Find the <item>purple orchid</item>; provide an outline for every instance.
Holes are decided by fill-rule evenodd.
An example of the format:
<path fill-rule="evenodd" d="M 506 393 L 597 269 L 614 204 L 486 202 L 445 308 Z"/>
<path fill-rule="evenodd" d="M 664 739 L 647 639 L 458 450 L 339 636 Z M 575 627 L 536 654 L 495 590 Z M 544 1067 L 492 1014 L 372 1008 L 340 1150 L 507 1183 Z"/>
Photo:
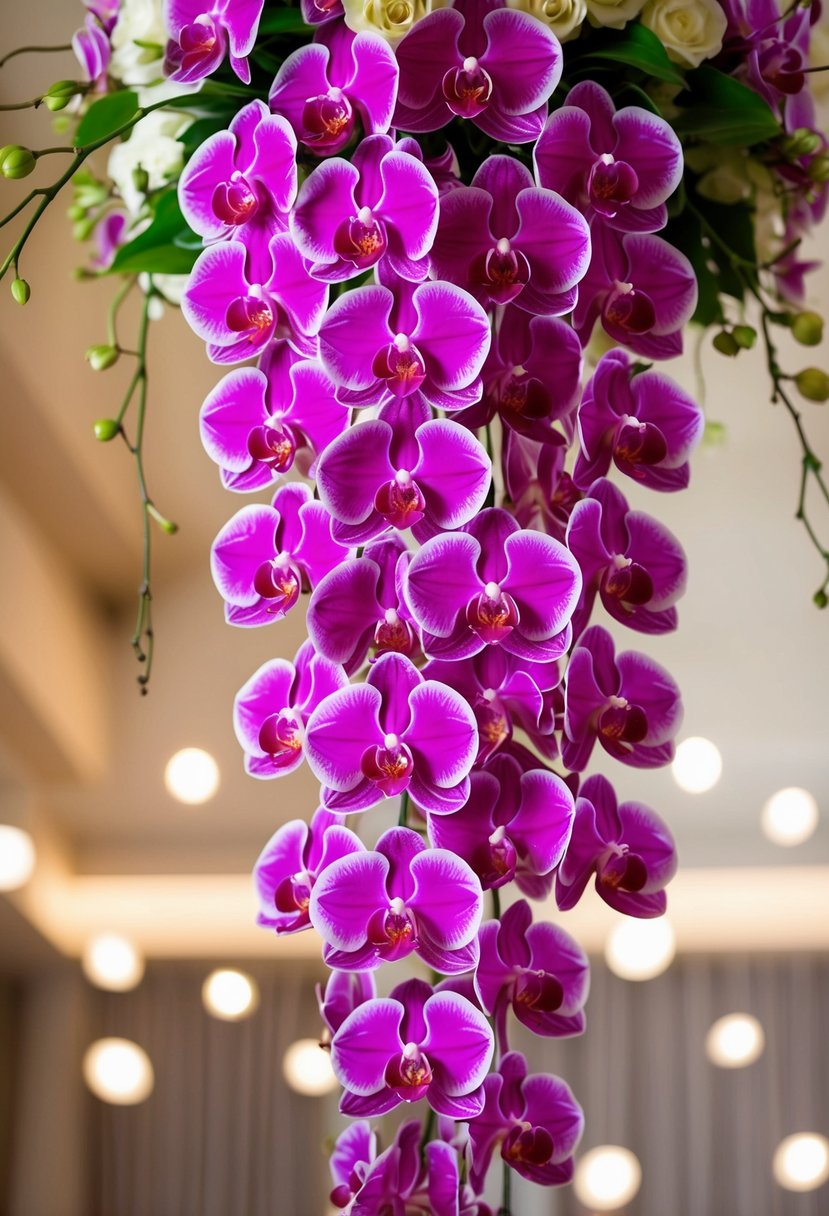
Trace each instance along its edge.
<path fill-rule="evenodd" d="M 405 593 L 413 616 L 422 631 L 422 647 L 429 657 L 456 660 L 474 655 L 489 645 L 500 645 L 508 652 L 537 663 L 558 659 L 571 641 L 569 622 L 582 588 L 579 566 L 564 546 L 550 537 L 521 529 L 507 512 L 493 507 L 482 511 L 460 532 L 448 533 L 428 540 L 410 562 Z"/>
<path fill-rule="evenodd" d="M 469 187 L 452 191 L 441 198 L 440 219 L 431 256 L 435 275 L 465 288 L 485 305 L 513 304 L 529 312 L 553 316 L 571 312 L 578 295 L 577 286 L 587 271 L 590 260 L 590 232 L 586 221 L 575 208 L 554 192 L 537 187 L 528 169 L 508 155 L 490 156 L 477 171 Z M 441 10 L 445 16 L 454 10 Z"/>
<path fill-rule="evenodd" d="M 470 1119 L 481 1112 L 483 1105 L 482 1084 L 489 1068 L 494 1049 L 492 1032 L 483 1014 L 464 997 L 449 991 L 434 993 L 430 985 L 416 979 L 397 986 L 388 997 L 362 1003 L 344 1022 L 332 1040 L 332 1062 L 336 1075 L 346 1091 L 339 1107 L 344 1114 L 378 1116 L 396 1107 L 401 1101 L 414 1102 L 424 1097 L 436 1112 L 457 1119 Z"/>
<path fill-rule="evenodd" d="M 170 79 L 184 83 L 195 83 L 213 73 L 228 55 L 233 72 L 245 84 L 249 84 L 251 77 L 248 59 L 256 41 L 264 0 L 211 0 L 164 0 L 164 23 L 171 36 L 165 55 L 165 69 Z"/>
<path fill-rule="evenodd" d="M 291 53 L 280 67 L 269 94 L 270 109 L 287 119 L 302 144 L 321 156 L 340 152 L 353 138 L 358 117 L 365 135 L 386 133 L 390 126 L 397 95 L 398 68 L 394 54 L 386 41 L 378 35 L 366 32 L 354 34 L 341 22 L 331 22 L 318 32 L 314 42 Z"/>
<path fill-rule="evenodd" d="M 655 232 L 667 223 L 666 201 L 681 181 L 683 167 L 682 146 L 666 120 L 636 105 L 617 110 L 608 92 L 593 81 L 582 81 L 569 91 L 565 105 L 551 115 L 533 153 L 539 185 L 559 193 L 580 210 L 587 219 L 626 232 Z"/>
<path fill-rule="evenodd" d="M 557 318 L 532 316 L 518 307 L 507 307 L 501 319 L 492 348 L 483 368 L 483 391 L 481 401 L 457 415 L 456 420 L 474 431 L 488 424 L 498 414 L 506 432 L 514 430 L 541 443 L 563 444 L 572 434 L 573 425 L 570 418 L 579 397 L 582 366 L 582 347 L 572 327 Z M 563 422 L 565 433 L 552 427 L 555 421 Z"/>
<path fill-rule="evenodd" d="M 128 218 L 126 213 L 122 211 L 110 211 L 99 220 L 94 229 L 94 240 L 96 251 L 94 255 L 90 260 L 90 269 L 100 272 L 107 270 L 111 265 L 119 248 L 124 244 L 127 238 L 128 226 Z"/>
<path fill-rule="evenodd" d="M 205 249 L 195 263 L 182 299 L 182 310 L 193 331 L 206 342 L 208 356 L 215 364 L 238 363 L 260 354 L 273 338 L 287 338 L 300 353 L 313 357 L 317 354 L 315 340 L 327 306 L 328 286 L 310 277 L 306 264 L 290 235 L 283 233 L 272 238 L 268 248 L 271 271 L 263 283 L 253 279 L 247 265 L 247 250 L 240 241 L 221 242 Z"/>
<path fill-rule="evenodd" d="M 583 344 L 587 344 L 598 319 L 609 337 L 645 358 L 668 359 L 681 355 L 683 347 L 682 332 L 694 313 L 698 295 L 696 275 L 687 257 L 672 245 L 656 236 L 639 233 L 618 233 L 605 225 L 595 224 L 591 227 L 592 255 L 589 268 L 583 279 L 573 317 L 573 324 Z"/>
<path fill-rule="evenodd" d="M 430 132 L 445 126 L 455 116 L 470 120 L 491 138 L 511 144 L 534 142 L 543 128 L 548 102 L 562 75 L 561 45 L 543 23 L 525 13 L 505 8 L 496 9 L 486 0 L 456 0 L 452 8 L 442 8 L 423 17 L 398 45 L 396 52 L 400 71 L 399 94 L 393 125 L 408 132 Z"/>
<path fill-rule="evenodd" d="M 332 538 L 330 517 L 323 506 L 313 500 L 309 487 L 293 483 L 278 489 L 271 505 L 251 504 L 238 511 L 219 533 L 214 542 L 211 555 L 211 568 L 215 585 L 225 600 L 227 623 L 243 626 L 265 625 L 284 616 L 296 604 L 302 589 L 316 586 L 321 578 L 348 556 L 348 550 Z"/>
<path fill-rule="evenodd" d="M 522 1053 L 510 1052 L 502 1057 L 498 1071 L 489 1075 L 484 1083 L 485 1103 L 483 1112 L 469 1124 L 473 1158 L 470 1180 L 475 1188 L 483 1183 L 494 1151 L 500 1143 L 501 1158 L 520 1175 L 541 1185 L 552 1186 L 567 1184 L 573 1176 L 573 1155 L 583 1132 L 583 1115 L 568 1086 L 559 1078 L 546 1074 L 527 1075 L 527 1063 Z"/>
<path fill-rule="evenodd" d="M 329 1167 L 333 1184 L 329 1199 L 331 1204 L 342 1212 L 352 1213 L 354 1198 L 364 1185 L 369 1168 L 378 1156 L 378 1138 L 368 1121 L 359 1120 L 347 1127 L 338 1135 L 329 1160 Z"/>
<path fill-rule="evenodd" d="M 277 934 L 289 934 L 310 927 L 309 904 L 314 884 L 330 863 L 341 857 L 364 851 L 365 847 L 354 832 L 344 827 L 342 817 L 321 808 L 313 816 L 310 825 L 302 820 L 292 820 L 278 829 L 264 847 L 254 867 L 253 875 L 259 906 L 256 923 L 275 930 Z"/>
<path fill-rule="evenodd" d="M 385 653 L 374 663 L 365 683 L 335 691 L 313 712 L 306 728 L 306 754 L 313 772 L 323 784 L 323 801 L 334 810 L 357 811 L 374 805 L 383 798 L 409 792 L 417 805 L 429 811 L 450 812 L 466 803 L 469 793 L 469 775 L 477 749 L 477 731 L 474 715 L 465 700 L 451 688 L 438 682 L 424 679 L 412 662 L 401 654 Z"/>
<path fill-rule="evenodd" d="M 490 344 L 490 323 L 482 307 L 462 289 L 446 282 L 429 282 L 413 285 L 405 280 L 392 279 L 387 286 L 367 286 L 348 292 L 332 304 L 320 330 L 320 355 L 330 375 L 340 385 L 340 400 L 352 406 L 372 405 L 402 398 L 425 400 L 430 406 L 449 411 L 471 405 L 481 396 L 481 372 Z"/>
<path fill-rule="evenodd" d="M 565 468 L 567 449 L 562 445 L 542 444 L 513 430 L 505 430 L 502 452 L 502 468 L 506 490 L 512 504 L 511 511 L 522 528 L 543 531 L 563 543 L 572 508 L 582 495 Z"/>
<path fill-rule="evenodd" d="M 335 20 L 343 16 L 343 9 L 342 0 L 302 0 L 300 5 L 304 22 L 308 25 L 318 25 Z"/>
<path fill-rule="evenodd" d="M 315 989 L 321 1017 L 325 1027 L 321 1041 L 323 1046 L 330 1047 L 330 1038 L 339 1028 L 351 1012 L 361 1004 L 377 996 L 373 971 L 346 971 L 332 970 L 324 987 L 318 984 Z"/>
<path fill-rule="evenodd" d="M 474 968 L 478 958 L 477 935 L 483 908 L 481 884 L 469 865 L 451 851 L 428 848 L 416 832 L 398 826 L 383 834 L 374 849 L 328 869 L 315 885 L 310 906 L 310 920 L 325 942 L 324 959 L 327 965 L 342 970 L 367 970 L 415 953 L 428 967 L 443 974 L 458 974 Z"/>
<path fill-rule="evenodd" d="M 682 705 L 679 690 L 669 673 L 647 655 L 630 651 L 615 655 L 613 641 L 609 633 L 600 626 L 591 626 L 581 637 L 571 656 L 566 675 L 564 731 L 562 757 L 565 766 L 572 771 L 583 772 L 597 739 L 608 753 L 623 762 L 637 768 L 653 768 L 669 763 L 674 755 L 674 737 L 682 721 Z"/>
<path fill-rule="evenodd" d="M 496 889 L 514 880 L 523 892 L 533 898 L 543 898 L 552 889 L 552 872 L 559 863 L 569 842 L 574 813 L 573 797 L 563 780 L 545 768 L 538 767 L 522 772 L 520 764 L 510 755 L 498 755 L 485 769 L 473 771 L 469 799 L 465 806 L 451 815 L 430 815 L 429 834 L 433 845 L 450 850 L 466 860 L 479 877 L 484 889 Z"/>
<path fill-rule="evenodd" d="M 612 461 L 621 471 L 649 488 L 666 491 L 680 490 L 688 485 L 690 474 L 689 457 L 701 438 L 704 428 L 704 417 L 698 405 L 672 380 L 654 371 L 635 374 L 629 359 L 623 351 L 613 350 L 602 357 L 591 380 L 586 387 L 578 413 L 580 447 L 573 474 L 575 484 L 585 490 L 599 477 L 606 475 Z"/>
<path fill-rule="evenodd" d="M 394 273 L 414 281 L 425 279 L 428 269 L 427 258 L 436 233 L 438 214 L 438 191 L 426 167 L 416 157 L 395 148 L 394 141 L 387 135 L 373 135 L 361 141 L 350 162 L 336 157 L 319 165 L 304 182 L 291 218 L 291 230 L 298 249 L 312 263 L 313 275 L 330 283 L 352 278 L 386 259 Z"/>
<path fill-rule="evenodd" d="M 624 496 L 612 483 L 602 478 L 593 483 L 586 497 L 574 506 L 567 531 L 567 545 L 581 567 L 584 582 L 581 600 L 573 616 L 573 634 L 577 639 L 589 621 L 597 593 L 610 616 L 639 632 L 658 634 L 675 629 L 677 622 L 676 601 L 684 594 L 687 570 L 684 551 L 672 533 L 651 515 L 631 510 Z"/>
<path fill-rule="evenodd" d="M 348 425 L 348 410 L 337 399 L 335 386 L 319 363 L 301 358 L 286 342 L 273 342 L 265 350 L 258 369 L 247 367 L 230 371 L 209 394 L 200 411 L 200 434 L 205 451 L 220 468 L 223 487 L 234 492 L 248 492 L 268 486 L 297 464 L 305 474 L 313 471 L 316 458 Z"/>
<path fill-rule="evenodd" d="M 510 1006 L 519 1021 L 534 1033 L 546 1037 L 569 1037 L 583 1033 L 585 1026 L 584 1006 L 589 991 L 589 964 L 586 954 L 572 937 L 557 925 L 543 922 L 533 923 L 531 910 L 526 901 L 520 900 L 508 908 L 500 919 L 485 921 L 479 932 L 480 958 L 475 975 L 475 985 L 483 1011 L 495 1019 L 496 1035 L 502 1051 L 507 1050 L 506 1021 Z"/>
<path fill-rule="evenodd" d="M 379 655 L 393 650 L 414 659 L 420 652 L 418 635 L 402 593 L 402 586 L 410 556 L 403 540 L 397 532 L 366 546 L 361 557 L 343 563 L 323 578 L 313 592 L 307 614 L 308 633 L 318 650 L 334 662 L 341 663 L 350 676 L 362 665 L 371 647 Z"/>
<path fill-rule="evenodd" d="M 676 872 L 677 860 L 673 837 L 662 819 L 646 806 L 636 802 L 618 804 L 612 785 L 602 775 L 594 775 L 582 784 L 576 803 L 575 819 L 571 839 L 556 876 L 556 903 L 562 911 L 572 909 L 581 897 L 591 876 L 595 874 L 595 890 L 609 906 L 626 915 L 648 918 L 662 916 L 668 903 L 664 889 Z"/>
<path fill-rule="evenodd" d="M 280 658 L 269 660 L 258 669 L 238 692 L 234 701 L 233 722 L 236 736 L 245 754 L 245 770 L 249 775 L 260 778 L 280 777 L 296 769 L 303 760 L 303 733 L 305 720 L 324 698 L 349 682 L 342 668 L 317 654 L 311 642 L 306 640 L 298 650 L 294 663 Z"/>
<path fill-rule="evenodd" d="M 111 58 L 111 48 L 109 35 L 103 27 L 97 16 L 92 11 L 85 16 L 84 26 L 73 34 L 71 41 L 72 49 L 87 81 L 94 86 L 105 83 L 106 74 Z"/>
<path fill-rule="evenodd" d="M 252 282 L 268 282 L 271 271 L 270 238 L 288 228 L 288 213 L 294 202 L 297 190 L 296 139 L 286 120 L 270 113 L 264 103 L 255 100 L 240 110 L 226 131 L 216 132 L 196 149 L 179 179 L 178 196 L 182 212 L 189 225 L 207 244 L 228 240 L 240 241 L 248 251 L 248 272 Z"/>
<path fill-rule="evenodd" d="M 432 419 L 424 403 L 419 410 L 404 401 L 387 407 L 381 417 L 353 426 L 329 445 L 318 463 L 317 480 L 320 498 L 334 520 L 333 535 L 345 544 L 363 544 L 392 528 L 400 530 L 412 528 L 418 540 L 444 529 L 458 528 L 472 520 L 484 503 L 491 479 L 491 463 L 483 445 L 460 424 L 446 419 Z"/>

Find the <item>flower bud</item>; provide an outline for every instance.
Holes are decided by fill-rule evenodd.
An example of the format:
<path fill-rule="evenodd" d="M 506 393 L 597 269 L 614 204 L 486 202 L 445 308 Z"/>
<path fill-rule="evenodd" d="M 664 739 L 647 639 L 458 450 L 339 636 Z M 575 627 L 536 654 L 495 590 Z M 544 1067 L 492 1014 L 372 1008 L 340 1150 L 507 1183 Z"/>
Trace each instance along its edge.
<path fill-rule="evenodd" d="M 76 222 L 85 218 L 86 214 L 86 209 L 78 203 L 73 203 L 67 210 L 67 216 L 71 221 Z"/>
<path fill-rule="evenodd" d="M 815 182 L 821 183 L 829 181 L 829 154 L 825 153 L 821 154 L 813 158 L 808 167 L 807 172 L 810 179 Z"/>
<path fill-rule="evenodd" d="M 73 224 L 72 233 L 74 239 L 79 242 L 83 242 L 88 240 L 97 222 L 96 217 L 92 216 L 77 221 Z"/>
<path fill-rule="evenodd" d="M 93 425 L 93 428 L 96 439 L 102 442 L 109 442 L 118 435 L 120 428 L 119 424 L 115 419 L 107 418 L 97 420 Z"/>
<path fill-rule="evenodd" d="M 60 80 L 51 85 L 43 96 L 43 103 L 52 113 L 64 109 L 75 95 L 80 91 L 78 83 L 70 80 Z"/>
<path fill-rule="evenodd" d="M 31 290 L 27 281 L 21 278 L 15 278 L 11 285 L 11 293 L 14 300 L 21 305 L 25 305 L 28 301 L 31 294 Z"/>
<path fill-rule="evenodd" d="M 85 357 L 94 371 L 102 371 L 111 367 L 118 360 L 119 353 L 115 346 L 104 344 L 91 346 L 86 352 Z"/>
<path fill-rule="evenodd" d="M 734 336 L 724 330 L 714 336 L 712 344 L 719 353 L 729 357 L 734 357 L 739 353 L 740 347 Z"/>
<path fill-rule="evenodd" d="M 36 162 L 36 157 L 32 151 L 19 145 L 6 145 L 0 151 L 0 171 L 6 179 L 15 180 L 28 176 L 34 169 Z"/>
<path fill-rule="evenodd" d="M 820 589 L 813 595 L 813 601 L 816 607 L 820 609 L 825 609 L 829 603 L 829 598 L 825 590 Z"/>
<path fill-rule="evenodd" d="M 793 159 L 806 155 L 813 155 L 819 150 L 822 144 L 821 136 L 815 131 L 804 127 L 795 130 L 781 141 L 781 145 L 784 152 Z"/>
<path fill-rule="evenodd" d="M 132 171 L 132 179 L 135 189 L 141 194 L 146 194 L 149 188 L 150 181 L 148 171 L 140 164 Z"/>
<path fill-rule="evenodd" d="M 829 400 L 829 375 L 819 368 L 812 367 L 801 370 L 794 378 L 795 384 L 799 392 L 805 399 L 818 403 L 823 403 Z"/>
<path fill-rule="evenodd" d="M 791 326 L 792 335 L 798 343 L 807 346 L 815 346 L 820 344 L 823 334 L 823 319 L 819 314 L 809 311 L 805 311 L 798 314 L 793 318 Z"/>
<path fill-rule="evenodd" d="M 752 349 L 756 342 L 757 337 L 757 333 L 755 329 L 748 325 L 738 325 L 733 328 L 732 335 L 739 348 L 748 350 Z"/>

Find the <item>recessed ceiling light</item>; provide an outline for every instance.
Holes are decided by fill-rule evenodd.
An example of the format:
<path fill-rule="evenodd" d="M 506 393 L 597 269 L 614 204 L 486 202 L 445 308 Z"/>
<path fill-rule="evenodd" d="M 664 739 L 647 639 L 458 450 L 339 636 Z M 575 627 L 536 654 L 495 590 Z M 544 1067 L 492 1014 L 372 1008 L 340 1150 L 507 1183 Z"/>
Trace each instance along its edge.
<path fill-rule="evenodd" d="M 638 981 L 653 978 L 667 969 L 675 955 L 675 940 L 672 927 L 667 919 L 663 916 L 655 919 L 627 919 L 616 924 L 611 931 L 606 942 L 605 957 L 610 970 L 621 978 Z"/>
<path fill-rule="evenodd" d="M 85 1053 L 83 1061 L 83 1073 L 86 1083 L 92 1092 L 103 1101 L 118 1105 L 132 1105 L 144 1101 L 152 1091 L 154 1082 L 154 1072 L 149 1057 L 143 1049 L 131 1041 L 120 1038 L 104 1038 L 93 1043 Z"/>
<path fill-rule="evenodd" d="M 790 787 L 777 791 L 764 805 L 761 818 L 761 823 L 764 834 L 775 844 L 786 847 L 798 845 L 808 839 L 814 832 L 818 824 L 819 810 L 816 800 L 807 790 L 797 787 Z"/>
<path fill-rule="evenodd" d="M 720 778 L 722 771 L 722 760 L 720 752 L 714 743 L 704 737 L 689 737 L 678 744 L 672 766 L 672 772 L 676 782 L 682 790 L 691 793 L 704 793 L 714 787 Z"/>
<path fill-rule="evenodd" d="M 319 1041 L 312 1039 L 299 1039 L 288 1047 L 283 1058 L 283 1072 L 288 1085 L 298 1093 L 311 1096 L 318 1096 L 336 1090 L 338 1083 L 331 1064 L 329 1052 L 321 1048 Z"/>
<path fill-rule="evenodd" d="M 90 982 L 103 989 L 114 991 L 127 991 L 138 985 L 144 973 L 144 961 L 129 940 L 117 934 L 107 933 L 97 935 L 89 940 L 85 946 L 82 958 L 82 968 Z"/>
<path fill-rule="evenodd" d="M 778 1145 L 773 1158 L 773 1173 L 776 1180 L 782 1187 L 791 1191 L 806 1192 L 817 1188 L 829 1179 L 829 1141 L 822 1135 L 814 1133 L 801 1133 L 788 1136 Z"/>
<path fill-rule="evenodd" d="M 207 752 L 199 748 L 185 748 L 175 753 L 167 763 L 164 778 L 168 790 L 177 800 L 192 805 L 204 803 L 214 796 L 218 788 L 220 778 L 218 766 L 214 758 Z"/>
<path fill-rule="evenodd" d="M 717 1020 L 708 1031 L 705 1042 L 706 1053 L 711 1062 L 720 1067 L 735 1068 L 746 1066 L 755 1061 L 763 1053 L 765 1042 L 763 1028 L 759 1021 L 751 1015 L 738 1013 L 725 1016 Z"/>
<path fill-rule="evenodd" d="M 29 834 L 21 829 L 8 825 L 0 825 L 0 891 L 13 891 L 25 885 L 33 873 L 36 858 L 33 841 Z"/>
<path fill-rule="evenodd" d="M 202 987 L 203 1002 L 209 1013 L 218 1018 L 229 1021 L 239 1020 L 253 1013 L 258 1003 L 258 988 L 252 977 L 236 969 L 219 969 L 209 974 Z"/>
<path fill-rule="evenodd" d="M 631 1200 L 640 1189 L 642 1176 L 641 1166 L 636 1156 L 629 1150 L 620 1146 L 606 1145 L 592 1149 L 577 1161 L 574 1178 L 574 1191 L 580 1202 L 593 1211 L 606 1212 L 617 1210 Z"/>

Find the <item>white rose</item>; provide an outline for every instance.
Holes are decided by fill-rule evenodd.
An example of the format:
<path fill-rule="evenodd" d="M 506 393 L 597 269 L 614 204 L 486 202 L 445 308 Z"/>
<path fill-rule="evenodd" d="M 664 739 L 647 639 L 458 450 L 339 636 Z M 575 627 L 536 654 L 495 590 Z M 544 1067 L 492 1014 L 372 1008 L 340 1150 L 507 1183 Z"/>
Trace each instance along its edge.
<path fill-rule="evenodd" d="M 161 109 L 153 112 L 136 123 L 128 139 L 114 146 L 109 157 L 108 172 L 129 212 L 135 216 L 143 205 L 144 196 L 136 187 L 133 178 L 135 170 L 141 167 L 148 175 L 148 191 L 156 190 L 177 178 L 183 165 L 183 148 L 177 137 L 193 120 L 191 116 L 174 111 Z"/>
<path fill-rule="evenodd" d="M 397 44 L 417 22 L 434 10 L 446 6 L 449 0 L 343 0 L 345 24 L 355 32 L 366 31 L 381 35 L 392 45 Z"/>
<path fill-rule="evenodd" d="M 162 0 L 122 0 L 117 21 L 111 35 L 112 57 L 110 70 L 113 76 L 128 85 L 146 85 L 162 76 L 163 54 L 168 38 L 162 12 Z M 152 43 L 152 47 L 140 47 L 139 43 Z"/>
<path fill-rule="evenodd" d="M 646 0 L 587 0 L 587 10 L 590 21 L 593 25 L 620 29 L 639 14 Z"/>
<path fill-rule="evenodd" d="M 507 0 L 507 7 L 528 13 L 544 23 L 562 43 L 577 34 L 587 14 L 587 0 Z"/>
<path fill-rule="evenodd" d="M 659 38 L 671 59 L 678 63 L 696 68 L 702 61 L 713 57 L 721 50 L 723 37 L 727 27 L 726 14 L 717 0 L 648 0 L 641 14 L 642 23 Z"/>

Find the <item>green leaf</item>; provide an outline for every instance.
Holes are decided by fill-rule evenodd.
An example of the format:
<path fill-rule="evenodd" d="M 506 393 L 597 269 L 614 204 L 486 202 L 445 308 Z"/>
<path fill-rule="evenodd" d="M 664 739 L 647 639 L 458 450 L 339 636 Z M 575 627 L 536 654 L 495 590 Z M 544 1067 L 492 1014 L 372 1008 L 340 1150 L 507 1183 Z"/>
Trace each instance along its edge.
<path fill-rule="evenodd" d="M 262 15 L 259 26 L 259 35 L 298 34 L 308 34 L 310 27 L 304 22 L 300 9 L 286 7 L 269 10 Z"/>
<path fill-rule="evenodd" d="M 692 320 L 705 327 L 723 322 L 724 315 L 720 299 L 720 282 L 708 249 L 703 245 L 701 226 L 695 215 L 686 209 L 678 218 L 672 219 L 663 234 L 669 242 L 682 251 L 689 259 L 696 275 L 698 287 L 698 302 Z"/>
<path fill-rule="evenodd" d="M 680 136 L 692 136 L 725 146 L 750 146 L 773 138 L 781 132 L 780 124 L 763 98 L 743 83 L 706 64 L 688 75 L 688 88 L 676 101 L 682 108 L 682 113 L 672 124 Z"/>
<path fill-rule="evenodd" d="M 110 138 L 135 116 L 139 107 L 138 98 L 135 92 L 127 90 L 110 94 L 94 102 L 81 120 L 75 133 L 74 141 L 75 147 L 84 148 L 90 144 Z"/>
<path fill-rule="evenodd" d="M 110 268 L 110 273 L 155 273 L 186 274 L 191 270 L 201 247 L 200 240 L 187 225 L 179 207 L 175 191 L 171 190 L 159 199 L 154 217 L 149 227 L 132 240 L 119 249 Z"/>
<path fill-rule="evenodd" d="M 186 128 L 177 138 L 178 142 L 182 144 L 186 158 L 190 157 L 195 150 L 209 137 L 219 131 L 227 128 L 228 122 L 224 116 L 218 115 L 199 119 Z"/>
<path fill-rule="evenodd" d="M 587 55 L 591 59 L 604 59 L 621 63 L 640 70 L 654 78 L 676 84 L 684 84 L 684 76 L 678 67 L 670 60 L 662 43 L 654 33 L 642 24 L 629 24 L 621 37 L 599 50 L 590 50 Z"/>

